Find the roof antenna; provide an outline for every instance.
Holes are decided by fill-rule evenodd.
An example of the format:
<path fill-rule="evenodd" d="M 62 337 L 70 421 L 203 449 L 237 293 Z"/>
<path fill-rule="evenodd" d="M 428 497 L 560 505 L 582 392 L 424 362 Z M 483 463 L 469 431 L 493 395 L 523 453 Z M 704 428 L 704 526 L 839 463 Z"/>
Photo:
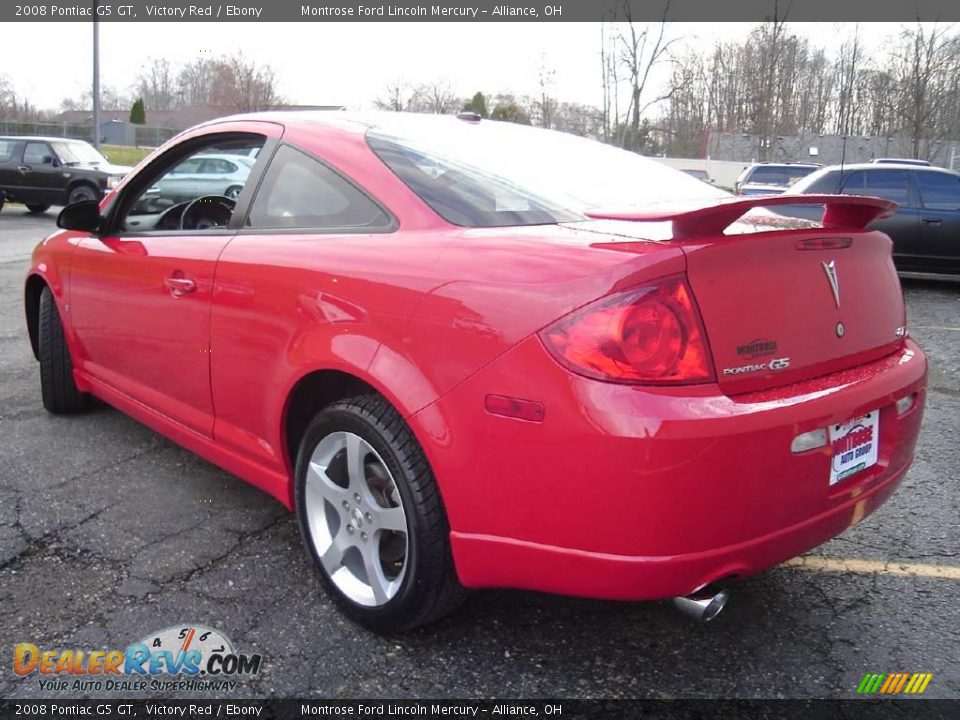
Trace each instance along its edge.
<path fill-rule="evenodd" d="M 842 138 L 842 147 L 840 169 L 839 180 L 839 184 L 836 191 L 838 191 L 842 188 L 843 184 L 843 178 L 845 159 L 845 153 L 847 141 L 847 136 L 846 131 Z"/>

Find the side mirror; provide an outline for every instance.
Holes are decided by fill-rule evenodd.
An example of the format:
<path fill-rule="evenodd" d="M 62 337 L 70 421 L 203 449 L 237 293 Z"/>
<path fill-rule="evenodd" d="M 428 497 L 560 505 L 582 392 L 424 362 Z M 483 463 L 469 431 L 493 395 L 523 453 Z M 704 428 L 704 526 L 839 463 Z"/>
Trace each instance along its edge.
<path fill-rule="evenodd" d="M 93 233 L 98 231 L 102 220 L 99 207 L 99 202 L 95 200 L 83 200 L 69 205 L 62 210 L 57 219 L 57 226 L 63 229 L 89 232 Z"/>

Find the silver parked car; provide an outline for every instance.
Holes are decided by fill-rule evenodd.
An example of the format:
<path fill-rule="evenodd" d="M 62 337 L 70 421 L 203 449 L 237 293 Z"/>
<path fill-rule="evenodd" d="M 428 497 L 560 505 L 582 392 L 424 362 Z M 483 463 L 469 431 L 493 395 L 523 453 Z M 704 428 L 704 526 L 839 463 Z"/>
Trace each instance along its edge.
<path fill-rule="evenodd" d="M 206 195 L 222 195 L 236 201 L 240 194 L 255 162 L 256 158 L 232 154 L 203 154 L 193 156 L 176 166 L 155 184 L 150 190 L 150 195 L 154 198 L 162 198 L 178 202 Z"/>

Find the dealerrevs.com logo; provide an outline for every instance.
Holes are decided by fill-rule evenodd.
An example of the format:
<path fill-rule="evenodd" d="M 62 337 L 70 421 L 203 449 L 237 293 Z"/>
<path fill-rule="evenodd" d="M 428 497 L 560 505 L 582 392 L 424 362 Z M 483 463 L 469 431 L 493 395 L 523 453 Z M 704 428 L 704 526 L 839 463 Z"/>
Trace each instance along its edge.
<path fill-rule="evenodd" d="M 29 643 L 18 643 L 14 649 L 14 672 L 21 677 L 36 677 L 41 691 L 90 691 L 156 692 L 187 691 L 229 691 L 234 689 L 240 677 L 256 676 L 261 670 L 262 655 L 238 653 L 227 636 L 217 630 L 199 625 L 185 625 L 167 628 L 149 635 L 123 650 L 91 649 L 48 649 Z"/>

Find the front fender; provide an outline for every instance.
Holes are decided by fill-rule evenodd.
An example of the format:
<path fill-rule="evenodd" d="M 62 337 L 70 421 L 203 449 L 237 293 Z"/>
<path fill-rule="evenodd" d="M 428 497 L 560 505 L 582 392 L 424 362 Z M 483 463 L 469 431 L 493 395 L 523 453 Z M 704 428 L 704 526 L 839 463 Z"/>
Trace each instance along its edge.
<path fill-rule="evenodd" d="M 31 264 L 24 281 L 24 301 L 25 319 L 31 346 L 35 359 L 39 360 L 39 350 L 38 327 L 40 297 L 45 286 L 50 288 L 63 322 L 67 344 L 73 354 L 77 345 L 71 325 L 68 320 L 69 306 L 69 284 L 70 256 L 73 248 L 69 233 L 59 231 L 42 240 L 35 248 L 32 254 Z"/>

